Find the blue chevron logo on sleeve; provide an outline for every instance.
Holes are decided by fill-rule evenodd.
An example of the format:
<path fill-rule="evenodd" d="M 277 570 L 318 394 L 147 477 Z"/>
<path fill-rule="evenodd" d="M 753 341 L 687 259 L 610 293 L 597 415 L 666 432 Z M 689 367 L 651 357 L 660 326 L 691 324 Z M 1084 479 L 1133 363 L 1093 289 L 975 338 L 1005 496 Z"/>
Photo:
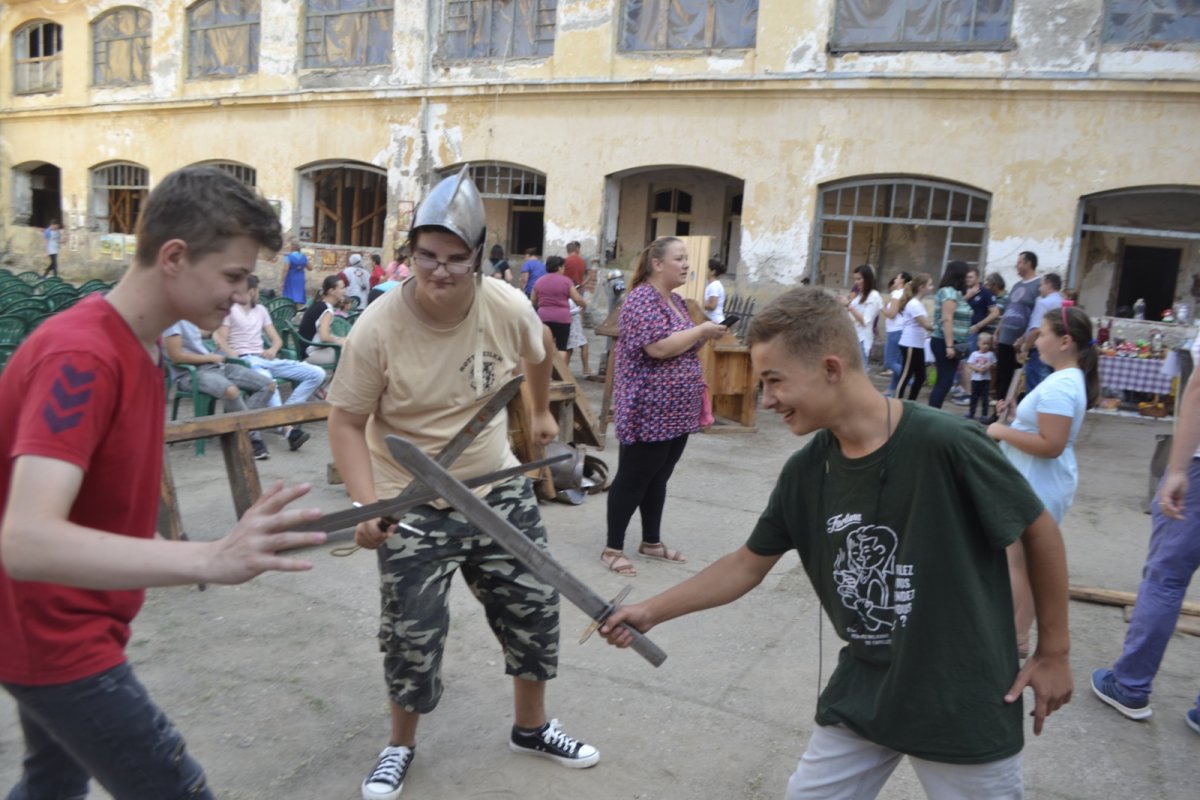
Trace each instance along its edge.
<path fill-rule="evenodd" d="M 43 409 L 43 416 L 51 431 L 56 434 L 77 427 L 84 417 L 82 409 L 71 413 L 73 409 L 78 409 L 88 401 L 92 393 L 91 385 L 95 379 L 95 371 L 78 371 L 69 364 L 63 364 L 60 376 L 52 384 L 50 396 Z"/>

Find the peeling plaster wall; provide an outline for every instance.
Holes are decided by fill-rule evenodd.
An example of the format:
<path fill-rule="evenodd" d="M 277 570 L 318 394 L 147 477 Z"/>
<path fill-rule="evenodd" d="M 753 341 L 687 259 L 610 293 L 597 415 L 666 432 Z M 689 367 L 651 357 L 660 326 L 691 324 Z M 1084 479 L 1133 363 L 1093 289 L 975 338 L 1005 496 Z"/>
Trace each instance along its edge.
<path fill-rule="evenodd" d="M 79 224 L 85 219 L 89 168 L 116 158 L 145 164 L 153 182 L 175 167 L 208 159 L 228 159 L 252 165 L 265 196 L 280 201 L 286 227 L 294 224 L 298 167 L 325 160 L 359 160 L 387 170 L 390 235 L 405 204 L 418 199 L 438 169 L 467 161 L 504 161 L 546 174 L 545 228 L 547 253 L 577 238 L 588 254 L 603 248 L 605 179 L 628 171 L 671 166 L 720 172 L 745 181 L 737 283 L 791 283 L 810 271 L 817 195 L 822 184 L 859 175 L 915 175 L 962 183 L 992 194 L 986 265 L 1011 279 L 1017 251 L 1033 248 L 1048 268 L 1066 273 L 1079 196 L 1126 186 L 1173 183 L 1200 185 L 1195 130 L 1200 129 L 1200 50 L 1117 47 L 1101 43 L 1103 0 L 1016 1 L 1010 50 L 983 52 L 828 53 L 835 0 L 762 0 L 755 49 L 715 52 L 633 54 L 618 52 L 620 0 L 561 0 L 553 57 L 447 63 L 439 55 L 442 1 L 396 0 L 391 66 L 338 72 L 300 69 L 304 0 L 263 0 L 259 74 L 224 80 L 186 80 L 185 0 L 14 0 L 0 6 L 0 60 L 11 65 L 12 31 L 30 19 L 49 18 L 64 25 L 63 91 L 48 95 L 13 96 L 10 75 L 0 89 L 0 222 L 10 252 L 24 253 L 27 230 L 13 231 L 10 168 L 23 162 L 46 161 L 62 167 L 63 211 Z M 150 86 L 91 89 L 90 20 L 123 3 L 144 7 L 154 14 Z M 622 258 L 645 242 L 646 188 L 628 180 L 626 191 L 609 215 L 619 214 Z M 714 229 L 692 231 L 723 237 L 724 191 L 712 195 Z M 489 208 L 489 224 L 507 234 L 507 211 Z M 928 259 L 923 250 L 896 246 L 897 258 Z M 1103 274 L 1080 274 L 1085 290 Z"/>

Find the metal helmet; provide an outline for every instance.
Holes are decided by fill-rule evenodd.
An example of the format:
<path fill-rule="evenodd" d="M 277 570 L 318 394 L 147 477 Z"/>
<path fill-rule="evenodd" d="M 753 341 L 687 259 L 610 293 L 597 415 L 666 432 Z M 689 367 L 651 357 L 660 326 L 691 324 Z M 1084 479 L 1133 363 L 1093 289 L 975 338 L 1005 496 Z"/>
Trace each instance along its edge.
<path fill-rule="evenodd" d="M 465 165 L 456 175 L 448 176 L 437 183 L 416 210 L 411 229 L 413 233 L 422 228 L 429 227 L 444 228 L 460 238 L 472 249 L 482 246 L 486 237 L 486 220 L 482 199 L 477 188 L 469 176 L 469 165 Z"/>

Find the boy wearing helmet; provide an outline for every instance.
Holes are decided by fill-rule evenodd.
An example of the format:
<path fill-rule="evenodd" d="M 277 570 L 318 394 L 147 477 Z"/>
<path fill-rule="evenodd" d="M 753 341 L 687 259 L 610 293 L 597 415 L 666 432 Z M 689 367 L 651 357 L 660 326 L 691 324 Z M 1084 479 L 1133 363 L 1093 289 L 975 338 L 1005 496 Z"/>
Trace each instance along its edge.
<path fill-rule="evenodd" d="M 548 399 L 553 343 L 524 294 L 503 282 L 481 280 L 479 270 L 486 231 L 482 200 L 465 170 L 440 182 L 417 210 L 411 233 L 413 276 L 369 306 L 352 329 L 331 388 L 329 430 L 334 459 L 354 502 L 364 504 L 402 492 L 412 477 L 391 460 L 383 440 L 390 434 L 404 436 L 433 456 L 523 364 L 532 399 L 532 432 L 539 445 L 551 441 L 558 432 Z M 506 673 L 513 677 L 515 716 L 510 745 L 514 751 L 545 757 L 569 767 L 590 767 L 600 759 L 596 749 L 563 733 L 556 720 L 547 720 L 544 705 L 545 682 L 556 674 L 559 632 L 557 592 L 529 575 L 508 553 L 440 502 L 414 508 L 385 534 L 374 521 L 358 525 L 354 539 L 361 546 L 377 550 L 381 575 L 382 615 L 379 635 L 391 708 L 391 738 L 362 787 L 363 800 L 393 800 L 399 796 L 414 753 L 416 728 L 421 716 L 434 710 L 442 694 L 440 665 L 449 625 L 447 590 L 457 569 L 486 608 L 488 622 L 505 652 Z M 475 490 L 500 514 L 544 548 L 547 540 L 529 480 L 521 477 Z M 459 479 L 519 464 L 508 445 L 506 418 L 502 414 L 491 422 L 450 467 Z"/>

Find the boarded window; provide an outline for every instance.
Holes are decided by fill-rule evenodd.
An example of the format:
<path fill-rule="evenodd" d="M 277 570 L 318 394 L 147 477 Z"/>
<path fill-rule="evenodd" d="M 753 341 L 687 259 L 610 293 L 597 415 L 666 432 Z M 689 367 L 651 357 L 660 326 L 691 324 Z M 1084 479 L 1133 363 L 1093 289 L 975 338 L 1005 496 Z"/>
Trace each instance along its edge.
<path fill-rule="evenodd" d="M 756 40 L 758 0 L 625 0 L 622 18 L 621 51 L 645 51 L 754 48 Z"/>
<path fill-rule="evenodd" d="M 1104 41 L 1119 43 L 1163 43 L 1200 42 L 1200 3 L 1195 0 L 1108 0 L 1105 4 Z"/>
<path fill-rule="evenodd" d="M 307 0 L 304 49 L 304 69 L 318 68 L 386 65 L 391 63 L 393 15 L 393 0 Z"/>
<path fill-rule="evenodd" d="M 446 7 L 446 57 L 452 59 L 527 57 L 542 57 L 553 55 L 557 0 L 448 0 Z"/>
<path fill-rule="evenodd" d="M 151 23 L 151 13 L 141 9 L 122 7 L 97 18 L 92 24 L 93 42 L 93 85 L 98 86 L 120 86 L 150 82 L 148 69 L 150 49 Z"/>
<path fill-rule="evenodd" d="M 832 50 L 959 49 L 978 49 L 995 48 L 1009 43 L 1013 1 L 1009 0 L 838 0 L 835 20 Z"/>
<path fill-rule="evenodd" d="M 28 24 L 17 30 L 13 38 L 14 61 L 14 92 L 18 94 L 54 92 L 61 90 L 62 82 L 62 26 L 46 21 L 37 21 Z"/>
<path fill-rule="evenodd" d="M 91 175 L 92 199 L 91 209 L 93 230 L 108 233 L 134 234 L 140 211 L 146 196 L 148 185 L 148 170 L 140 165 L 128 163 L 116 163 L 93 169 Z"/>
<path fill-rule="evenodd" d="M 348 166 L 337 166 L 310 170 L 301 175 L 301 239 L 324 244 L 379 248 L 383 246 L 387 206 L 386 174 L 381 171 Z"/>
<path fill-rule="evenodd" d="M 258 69 L 258 60 L 260 29 L 260 0 L 200 0 L 187 11 L 188 27 L 188 78 L 199 78 L 231 76 L 256 73 Z"/>

